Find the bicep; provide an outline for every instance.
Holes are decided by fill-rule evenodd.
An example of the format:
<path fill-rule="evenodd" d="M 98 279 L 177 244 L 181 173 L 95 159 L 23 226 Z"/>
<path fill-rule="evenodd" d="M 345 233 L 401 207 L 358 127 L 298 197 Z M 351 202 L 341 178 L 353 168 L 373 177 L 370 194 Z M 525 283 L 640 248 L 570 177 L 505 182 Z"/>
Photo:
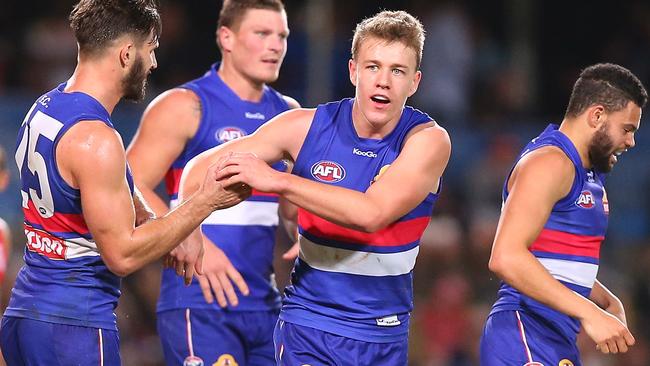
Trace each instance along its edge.
<path fill-rule="evenodd" d="M 81 197 L 81 204 L 83 208 L 83 216 L 90 232 L 101 251 L 113 246 L 107 244 L 121 241 L 129 237 L 134 228 L 135 216 L 133 202 L 126 177 L 126 160 L 123 147 L 120 139 L 113 130 L 95 134 L 94 138 L 89 139 L 87 144 L 79 144 L 66 150 L 66 154 L 77 152 L 73 155 L 63 156 L 62 158 L 74 161 L 70 166 L 78 184 Z"/>
<path fill-rule="evenodd" d="M 425 199 L 428 194 L 437 190 L 442 175 L 447 165 L 451 151 L 451 146 L 447 132 L 435 126 L 415 133 L 406 143 L 396 160 L 383 172 L 376 178 L 376 182 L 371 185 L 367 192 L 368 196 L 377 202 L 382 210 L 391 216 L 400 216 L 412 209 Z"/>
<path fill-rule="evenodd" d="M 511 188 L 503 207 L 496 234 L 494 244 L 495 249 L 516 247 L 528 248 L 538 236 L 547 221 L 556 202 L 566 195 L 570 189 L 573 179 L 571 172 L 572 166 L 561 162 L 553 161 L 547 157 L 534 157 L 520 161 L 515 169 L 511 178 Z M 548 171 L 553 171 L 557 174 L 548 174 Z M 548 165 L 551 162 L 553 166 Z"/>

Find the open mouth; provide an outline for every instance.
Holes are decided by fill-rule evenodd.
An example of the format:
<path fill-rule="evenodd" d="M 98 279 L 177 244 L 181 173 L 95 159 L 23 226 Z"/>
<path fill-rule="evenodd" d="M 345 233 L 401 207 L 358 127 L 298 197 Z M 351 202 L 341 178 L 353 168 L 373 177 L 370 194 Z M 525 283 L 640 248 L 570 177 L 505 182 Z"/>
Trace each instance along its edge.
<path fill-rule="evenodd" d="M 377 103 L 383 104 L 387 104 L 390 103 L 390 99 L 388 97 L 381 95 L 374 95 L 370 97 L 371 100 Z"/>

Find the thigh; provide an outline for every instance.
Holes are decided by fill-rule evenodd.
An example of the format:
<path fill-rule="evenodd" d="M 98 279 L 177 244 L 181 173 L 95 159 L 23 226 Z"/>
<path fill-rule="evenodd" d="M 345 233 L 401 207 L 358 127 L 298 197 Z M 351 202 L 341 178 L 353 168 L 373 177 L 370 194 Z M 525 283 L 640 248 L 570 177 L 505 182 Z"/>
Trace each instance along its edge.
<path fill-rule="evenodd" d="M 275 325 L 278 319 L 278 311 L 265 311 L 259 312 L 242 313 L 242 318 L 240 332 L 244 335 L 247 340 L 247 361 L 248 366 L 267 366 L 275 364 L 274 351 L 274 346 L 273 337 Z"/>
<path fill-rule="evenodd" d="M 243 340 L 236 329 L 228 318 L 228 313 L 213 310 L 193 309 L 180 309 L 162 312 L 158 314 L 158 330 L 162 345 L 165 358 L 167 365 L 197 366 L 202 365 L 232 365 L 247 366 Z"/>
<path fill-rule="evenodd" d="M 86 365 L 117 366 L 121 364 L 119 352 L 119 337 L 117 331 L 44 322 L 29 319 L 17 318 L 3 318 L 1 337 L 2 341 L 3 354 L 8 365 L 45 365 L 49 366 L 62 365 Z"/>
<path fill-rule="evenodd" d="M 493 314 L 488 317 L 480 343 L 480 357 L 482 366 L 501 366 L 518 365 L 541 366 L 580 366 L 579 353 L 575 344 L 560 334 L 550 329 L 543 320 L 527 313 L 516 311 L 504 311 Z"/>
<path fill-rule="evenodd" d="M 388 365 L 407 366 L 408 339 L 399 342 L 385 343 L 374 343 L 357 340 L 286 322 L 279 320 L 274 333 L 276 360 L 277 366 L 310 365 L 363 366 Z"/>

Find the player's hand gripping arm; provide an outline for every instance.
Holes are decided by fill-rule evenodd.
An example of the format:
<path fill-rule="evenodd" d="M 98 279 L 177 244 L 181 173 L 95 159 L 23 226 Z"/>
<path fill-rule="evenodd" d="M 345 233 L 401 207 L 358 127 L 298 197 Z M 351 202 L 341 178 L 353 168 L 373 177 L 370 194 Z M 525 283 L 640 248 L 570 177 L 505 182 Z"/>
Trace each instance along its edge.
<path fill-rule="evenodd" d="M 316 182 L 292 175 L 275 171 L 266 167 L 264 163 L 251 154 L 233 154 L 225 163 L 226 167 L 219 172 L 219 178 L 231 176 L 225 184 L 244 182 L 261 191 L 278 193 L 295 204 L 331 222 L 354 229 L 367 232 L 374 232 L 387 226 L 415 207 L 431 192 L 436 191 L 441 177 L 449 159 L 451 148 L 449 137 L 444 129 L 432 123 L 416 130 L 407 139 L 399 156 L 393 163 L 365 193 Z"/>
<path fill-rule="evenodd" d="M 135 182 L 147 202 L 158 216 L 162 216 L 169 211 L 169 207 L 154 191 L 163 178 L 175 159 L 180 155 L 188 141 L 194 136 L 198 128 L 201 115 L 201 105 L 198 96 L 190 90 L 177 88 L 167 91 L 154 99 L 144 112 L 139 129 L 127 150 L 127 158 L 133 174 Z"/>
<path fill-rule="evenodd" d="M 586 332 L 595 342 L 602 352 L 625 352 L 628 346 L 634 344 L 634 339 L 624 324 L 614 316 L 600 309 L 596 304 L 574 292 L 555 279 L 528 249 L 540 233 L 555 203 L 567 195 L 570 190 L 575 174 L 573 166 L 565 154 L 556 148 L 548 147 L 533 152 L 520 160 L 512 174 L 509 183 L 509 194 L 502 211 L 493 245 L 489 268 L 506 282 L 524 294 L 561 312 L 580 320 Z"/>
<path fill-rule="evenodd" d="M 115 130 L 98 121 L 87 121 L 76 124 L 62 137 L 57 147 L 57 163 L 66 181 L 80 190 L 84 219 L 96 243 L 104 261 L 110 270 L 120 276 L 125 276 L 167 253 L 176 246 L 213 210 L 231 206 L 246 198 L 247 192 L 236 190 L 226 190 L 215 178 L 215 167 L 209 169 L 201 186 L 193 196 L 175 210 L 164 216 L 136 227 L 134 203 L 125 177 L 126 167 L 126 158 L 121 139 Z M 200 257 L 189 258 L 186 268 L 190 278 L 196 264 L 200 263 Z"/>

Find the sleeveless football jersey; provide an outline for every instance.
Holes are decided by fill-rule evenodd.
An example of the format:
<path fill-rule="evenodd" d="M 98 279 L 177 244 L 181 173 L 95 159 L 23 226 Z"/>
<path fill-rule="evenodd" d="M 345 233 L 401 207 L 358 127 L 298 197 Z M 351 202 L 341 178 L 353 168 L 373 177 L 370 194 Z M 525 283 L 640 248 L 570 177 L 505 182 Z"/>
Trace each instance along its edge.
<path fill-rule="evenodd" d="M 280 299 L 272 274 L 273 249 L 275 241 L 275 232 L 278 225 L 278 196 L 259 192 L 254 192 L 248 200 L 228 209 L 215 211 L 202 223 L 201 230 L 206 236 L 222 249 L 247 283 L 250 290 L 249 296 L 242 296 L 238 291 L 239 305 L 228 309 L 243 311 L 277 309 L 280 305 Z M 243 101 L 222 81 L 217 72 L 219 67 L 216 63 L 204 76 L 180 86 L 192 91 L 199 97 L 201 104 L 201 119 L 196 134 L 188 143 L 183 151 L 174 162 L 167 174 L 166 183 L 172 206 L 176 204 L 179 183 L 183 168 L 195 156 L 209 149 L 234 139 L 251 134 L 267 121 L 278 114 L 289 109 L 282 95 L 266 85 L 260 102 Z M 219 309 L 218 303 L 208 304 L 203 297 L 198 281 L 194 280 L 189 287 L 185 286 L 181 277 L 177 276 L 174 270 L 166 269 L 163 273 L 161 292 L 158 304 L 158 311 L 185 308 L 198 308 Z M 286 170 L 285 164 L 275 164 L 275 169 Z"/>
<path fill-rule="evenodd" d="M 589 296 L 598 272 L 600 246 L 607 229 L 609 208 L 604 186 L 605 174 L 585 169 L 578 152 L 568 137 L 558 130 L 558 125 L 550 125 L 526 146 L 517 161 L 536 149 L 547 146 L 557 146 L 571 159 L 575 169 L 575 177 L 570 192 L 553 206 L 550 216 L 539 235 L 529 249 L 552 276 L 570 289 L 585 297 Z M 490 313 L 494 313 L 504 310 L 518 310 L 538 314 L 552 326 L 571 340 L 575 340 L 580 325 L 578 320 L 550 308 L 534 300 L 503 282 L 498 292 L 498 298 Z M 504 184 L 503 193 L 504 203 L 508 195 L 508 178 Z"/>
<path fill-rule="evenodd" d="M 299 226 L 301 251 L 291 276 L 291 284 L 285 291 L 285 298 L 280 318 L 285 321 L 368 342 L 393 342 L 403 340 L 408 334 L 410 312 L 413 306 L 412 273 L 418 251 L 420 238 L 429 221 L 438 194 L 430 194 L 418 206 L 385 228 L 373 233 L 366 233 L 346 228 L 327 221 L 303 209 L 299 209 Z M 382 139 L 361 138 L 357 134 L 352 122 L 352 98 L 319 106 L 292 172 L 306 179 L 364 192 L 373 184 L 398 156 L 408 133 L 416 126 L 432 121 L 428 115 L 406 106 L 399 122 L 393 131 Z"/>
<path fill-rule="evenodd" d="M 39 98 L 28 112 L 19 131 L 16 152 L 16 160 L 20 173 L 22 206 L 25 218 L 24 228 L 27 239 L 24 257 L 25 264 L 18 274 L 5 316 L 25 318 L 63 324 L 84 326 L 116 330 L 116 317 L 114 313 L 119 295 L 120 278 L 111 272 L 104 263 L 82 215 L 80 191 L 69 186 L 60 175 L 56 161 L 56 147 L 62 135 L 79 121 L 98 120 L 113 128 L 109 114 L 101 104 L 89 95 L 80 92 L 64 93 L 65 83 Z M 133 194 L 133 181 L 128 165 L 125 180 Z"/>

